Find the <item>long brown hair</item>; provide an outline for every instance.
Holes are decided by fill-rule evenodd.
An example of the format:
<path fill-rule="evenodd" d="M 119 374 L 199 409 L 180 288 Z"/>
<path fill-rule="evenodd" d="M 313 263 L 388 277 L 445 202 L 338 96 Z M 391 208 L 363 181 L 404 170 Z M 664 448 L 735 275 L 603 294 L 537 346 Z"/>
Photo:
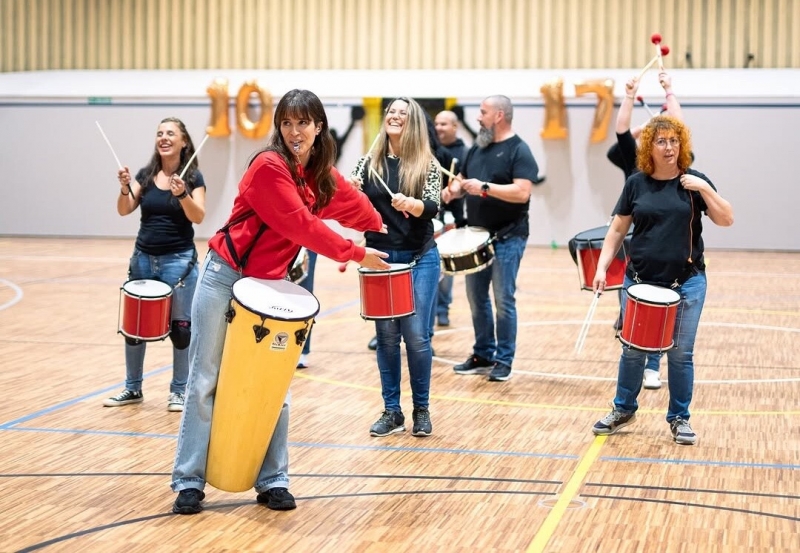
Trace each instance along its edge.
<path fill-rule="evenodd" d="M 681 120 L 665 115 L 660 115 L 651 119 L 642 130 L 639 140 L 639 146 L 637 150 L 637 166 L 644 173 L 651 176 L 655 170 L 652 154 L 656 137 L 663 133 L 670 134 L 674 133 L 680 142 L 677 163 L 680 172 L 684 173 L 692 162 L 692 149 L 690 133 L 688 128 Z"/>
<path fill-rule="evenodd" d="M 392 105 L 398 100 L 408 103 L 408 115 L 400 139 L 400 152 L 394 152 L 400 159 L 400 192 L 407 196 L 421 199 L 423 191 L 432 162 L 439 164 L 433 155 L 428 136 L 428 128 L 424 110 L 413 98 L 399 97 L 388 104 L 384 114 L 384 118 L 370 162 L 370 167 L 384 178 L 384 157 L 388 152 L 389 140 L 386 132 L 385 117 Z"/>
<path fill-rule="evenodd" d="M 283 140 L 280 130 L 281 122 L 289 118 L 305 119 L 321 125 L 321 130 L 314 140 L 308 165 L 304 169 L 318 186 L 318 193 L 314 209 L 318 211 L 329 204 L 336 190 L 336 182 L 331 172 L 336 156 L 336 144 L 330 132 L 327 116 L 322 103 L 317 95 L 308 90 L 294 89 L 283 95 L 274 111 L 273 128 L 268 138 L 266 147 L 255 153 L 249 162 L 252 163 L 256 156 L 265 151 L 275 151 L 286 161 L 294 181 L 300 186 L 304 184 L 298 172 L 295 154 Z"/>

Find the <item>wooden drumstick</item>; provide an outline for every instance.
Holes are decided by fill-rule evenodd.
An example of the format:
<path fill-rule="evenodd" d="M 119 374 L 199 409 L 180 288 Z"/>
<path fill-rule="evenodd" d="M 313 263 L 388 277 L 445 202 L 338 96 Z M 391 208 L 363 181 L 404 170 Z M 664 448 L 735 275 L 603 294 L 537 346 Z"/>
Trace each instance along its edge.
<path fill-rule="evenodd" d="M 575 347 L 575 353 L 580 356 L 589 328 L 601 293 L 598 290 L 595 294 L 581 328 Z"/>
<path fill-rule="evenodd" d="M 103 130 L 98 120 L 96 124 L 100 132 L 108 146 L 117 163 L 119 169 L 124 169 L 112 146 L 109 140 Z"/>
<path fill-rule="evenodd" d="M 441 169 L 442 173 L 446 175 L 452 179 L 457 179 L 457 174 L 456 176 L 453 172 L 453 168 L 455 161 L 455 159 L 453 164 L 451 164 L 451 170 L 446 170 L 443 166 Z"/>
<path fill-rule="evenodd" d="M 665 56 L 669 53 L 669 48 L 666 46 L 658 46 L 659 50 L 658 55 L 654 56 L 644 67 L 636 78 L 637 81 L 641 80 L 641 79 L 645 74 L 656 62 L 660 62 L 660 66 L 663 70 L 663 64 L 662 55 Z"/>
<path fill-rule="evenodd" d="M 192 155 L 189 160 L 184 167 L 179 176 L 180 179 L 182 179 L 189 167 L 196 157 L 201 149 L 208 139 L 210 135 L 206 134 L 199 147 L 195 151 Z"/>

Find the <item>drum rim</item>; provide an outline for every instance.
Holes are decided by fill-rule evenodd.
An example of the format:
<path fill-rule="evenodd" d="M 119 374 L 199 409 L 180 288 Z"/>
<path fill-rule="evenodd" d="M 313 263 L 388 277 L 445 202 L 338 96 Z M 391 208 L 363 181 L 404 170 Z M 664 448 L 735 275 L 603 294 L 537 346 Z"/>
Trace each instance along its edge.
<path fill-rule="evenodd" d="M 359 274 L 367 275 L 368 276 L 375 275 L 398 274 L 406 272 L 411 272 L 413 268 L 412 268 L 410 264 L 398 263 L 392 264 L 393 265 L 397 265 L 397 268 L 383 269 L 372 269 L 364 267 L 359 267 L 358 270 Z"/>
<path fill-rule="evenodd" d="M 635 283 L 625 289 L 627 296 L 638 303 L 656 306 L 672 306 L 680 303 L 681 297 L 679 293 L 672 289 L 646 283 Z M 630 289 L 639 286 L 647 286 L 669 292 L 677 296 L 674 300 L 661 302 L 660 301 L 647 298 L 642 298 L 630 292 Z"/>
<path fill-rule="evenodd" d="M 617 333 L 616 338 L 623 344 L 629 347 L 640 351 L 653 352 L 665 352 L 675 347 L 675 342 L 674 338 L 669 345 L 665 347 L 655 348 L 649 348 L 633 344 L 633 343 L 626 340 L 621 336 L 621 333 Z"/>
<path fill-rule="evenodd" d="M 455 271 L 449 271 L 442 267 L 442 271 L 446 274 L 453 276 L 459 275 L 463 275 L 472 274 L 482 271 L 491 266 L 494 260 L 494 253 L 488 260 L 487 262 L 473 268 Z M 442 259 L 442 266 L 444 262 Z M 476 253 L 475 251 L 470 253 Z"/>
<path fill-rule="evenodd" d="M 135 279 L 130 279 L 124 282 L 120 289 L 124 294 L 130 297 L 142 299 L 149 299 L 153 300 L 162 299 L 171 296 L 175 289 L 167 283 L 156 279 L 149 279 L 137 278 Z M 136 282 L 145 282 L 147 281 L 162 284 L 168 288 L 168 293 L 157 296 L 145 296 L 134 293 L 125 288 L 129 283 Z"/>
<path fill-rule="evenodd" d="M 320 302 L 314 295 L 298 285 L 285 279 L 261 279 L 257 277 L 244 277 L 239 279 L 231 285 L 230 293 L 231 295 L 231 300 L 242 306 L 246 310 L 252 313 L 265 318 L 270 318 L 274 320 L 292 322 L 303 321 L 307 321 L 314 318 L 320 312 L 321 308 Z M 304 291 L 304 295 L 307 293 L 309 297 L 313 298 L 316 302 L 316 308 L 312 314 L 305 315 L 298 317 L 283 317 L 261 312 L 244 304 L 235 294 L 234 287 L 240 282 L 248 279 L 252 281 L 277 282 L 286 282 Z"/>

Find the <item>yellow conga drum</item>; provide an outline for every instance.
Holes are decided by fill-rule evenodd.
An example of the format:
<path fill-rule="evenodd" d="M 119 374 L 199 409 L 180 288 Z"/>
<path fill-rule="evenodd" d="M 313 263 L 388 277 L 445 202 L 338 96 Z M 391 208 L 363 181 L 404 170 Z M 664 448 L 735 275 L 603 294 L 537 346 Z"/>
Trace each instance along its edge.
<path fill-rule="evenodd" d="M 232 288 L 231 313 L 224 346 L 213 412 L 205 481 L 223 491 L 238 492 L 253 488 L 277 422 L 305 341 L 320 307 L 314 295 L 288 280 L 266 280 L 247 277 L 236 281 Z"/>

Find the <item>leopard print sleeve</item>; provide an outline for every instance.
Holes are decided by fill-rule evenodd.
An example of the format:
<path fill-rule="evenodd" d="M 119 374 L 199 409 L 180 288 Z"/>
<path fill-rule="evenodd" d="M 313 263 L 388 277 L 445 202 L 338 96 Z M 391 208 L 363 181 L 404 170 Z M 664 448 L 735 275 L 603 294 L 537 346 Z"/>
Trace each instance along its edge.
<path fill-rule="evenodd" d="M 434 201 L 437 206 L 439 206 L 440 202 L 442 186 L 442 178 L 440 168 L 434 160 L 431 160 L 430 167 L 427 176 L 426 182 L 423 189 L 422 196 L 422 200 L 427 200 Z"/>
<path fill-rule="evenodd" d="M 362 180 L 362 185 L 366 179 L 365 178 L 367 166 L 369 162 L 369 155 L 365 156 L 362 156 L 357 162 L 350 176 Z"/>

